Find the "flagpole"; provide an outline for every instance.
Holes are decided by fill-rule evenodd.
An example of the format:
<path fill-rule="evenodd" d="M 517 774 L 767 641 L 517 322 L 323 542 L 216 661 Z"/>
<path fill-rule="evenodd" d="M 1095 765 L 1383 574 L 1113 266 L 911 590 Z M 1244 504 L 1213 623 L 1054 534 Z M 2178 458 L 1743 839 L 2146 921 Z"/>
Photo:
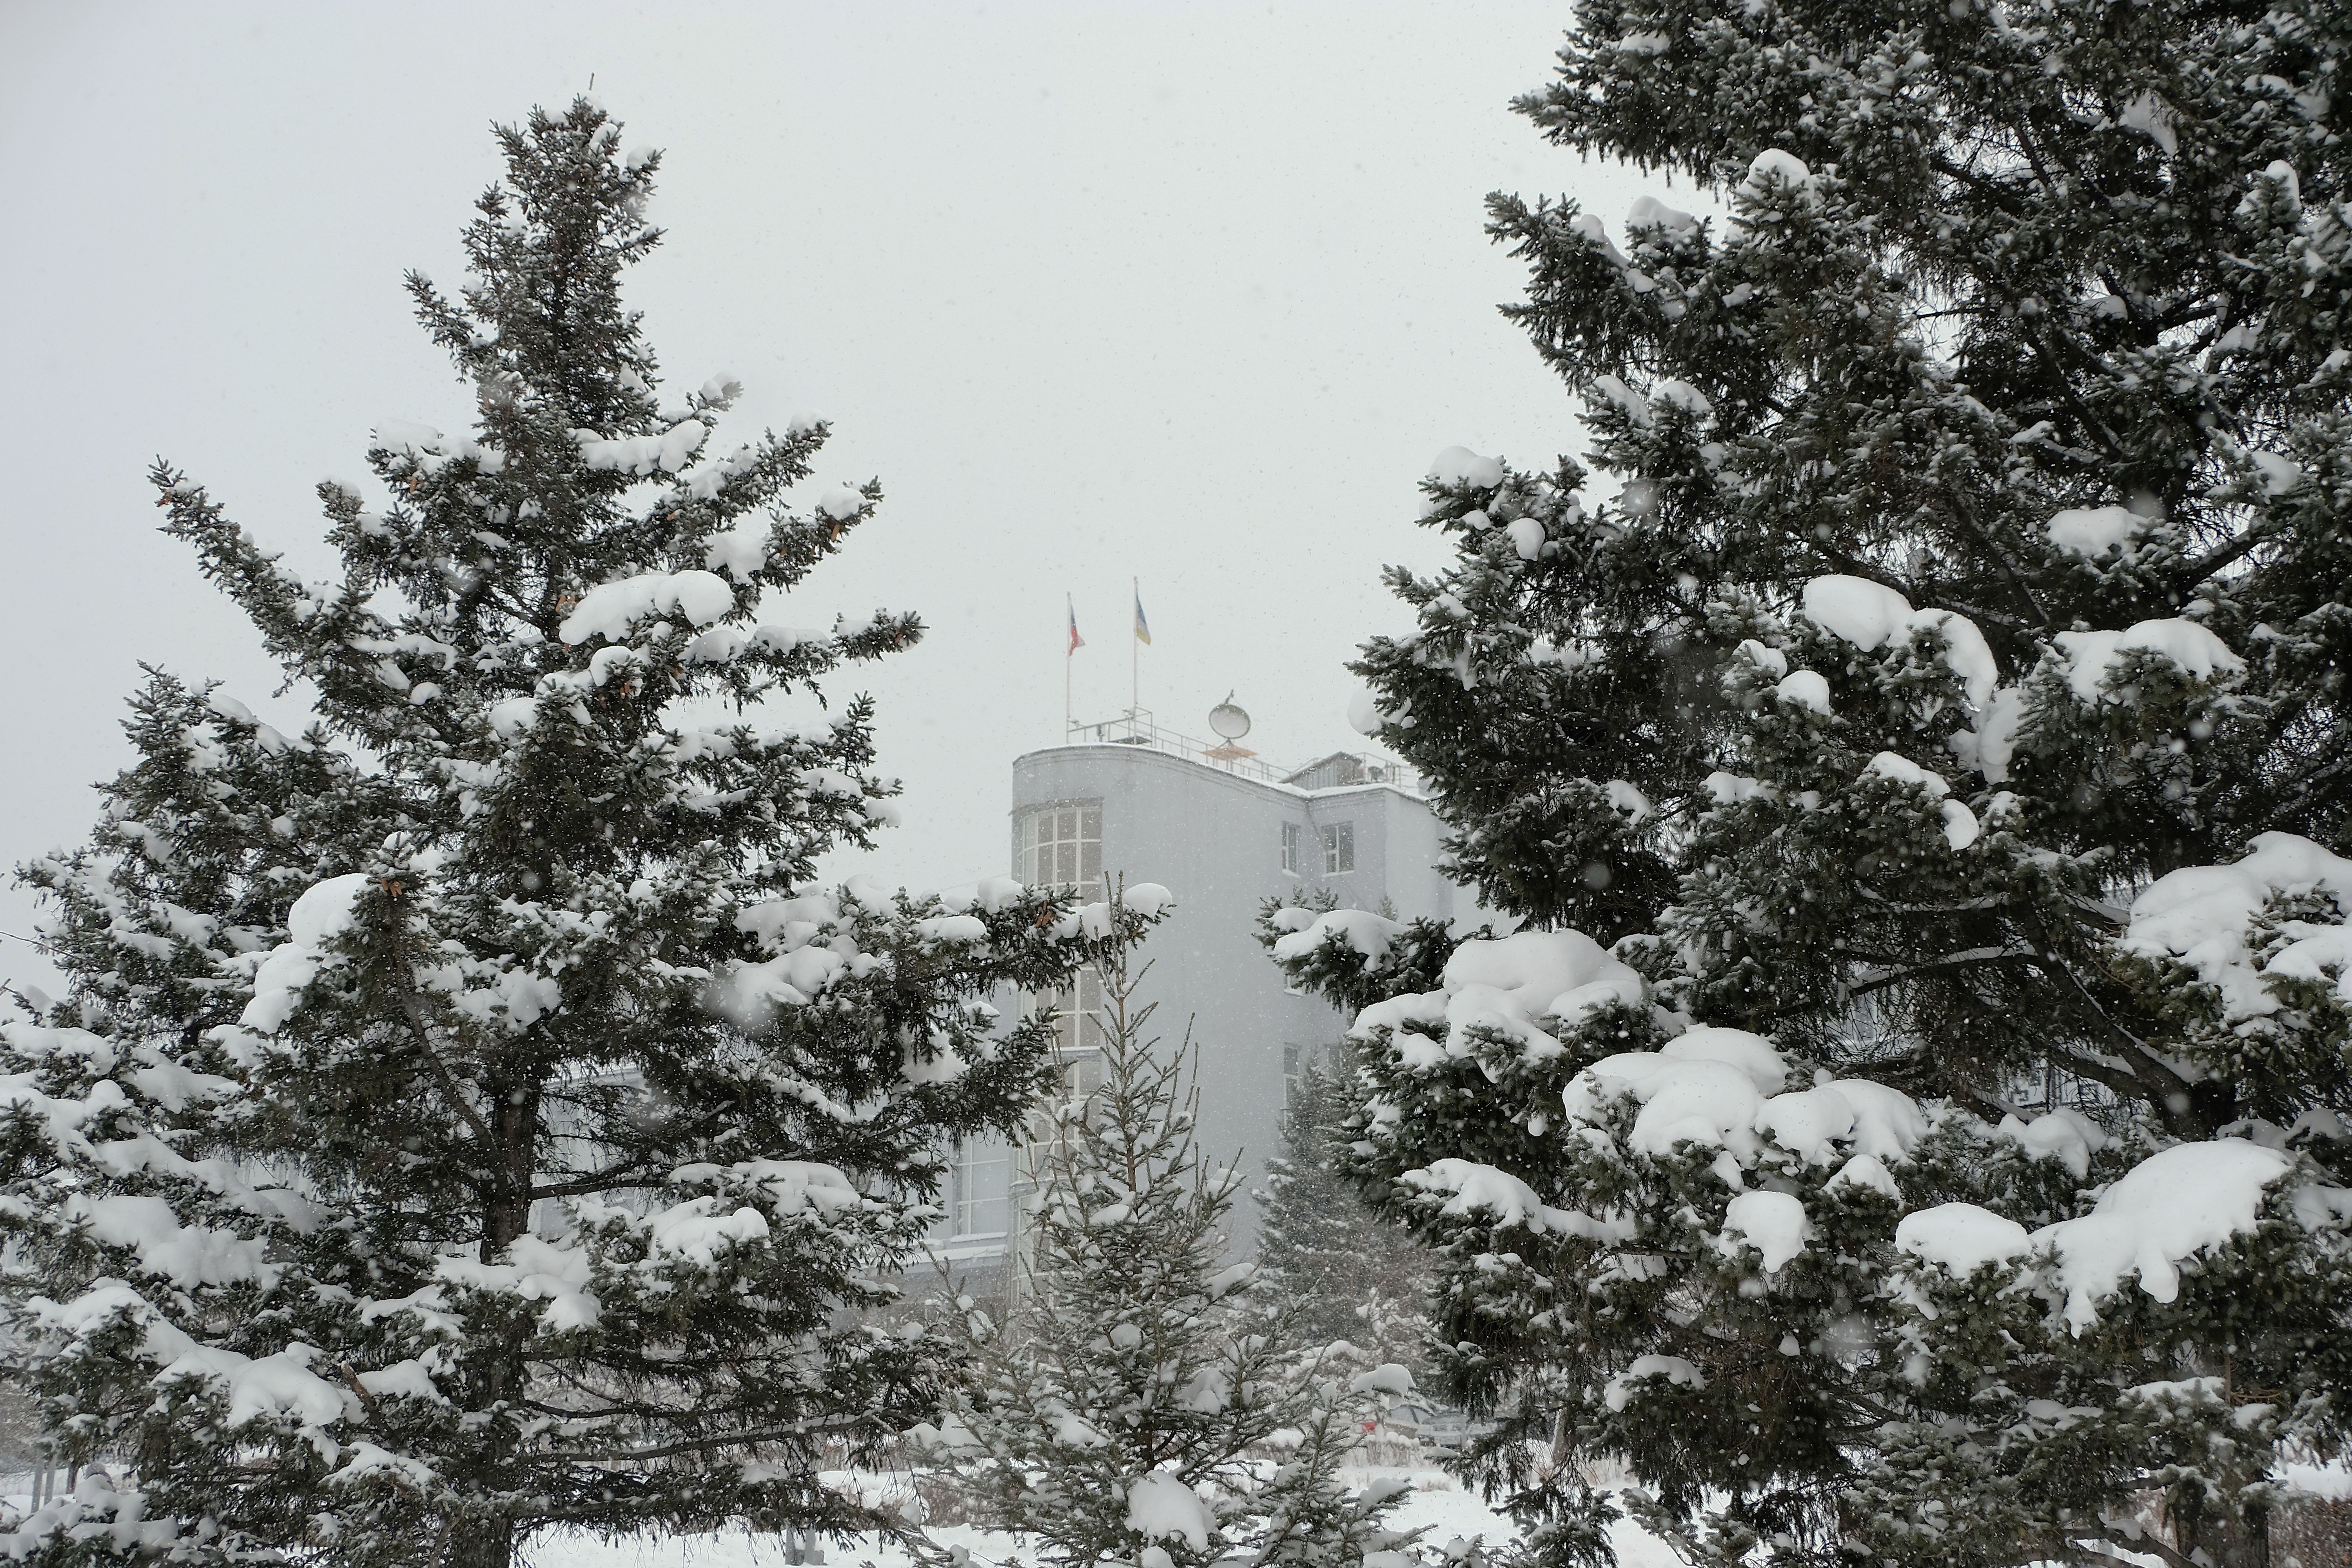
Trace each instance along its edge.
<path fill-rule="evenodd" d="M 1056 744 L 1068 744 L 1072 720 L 1072 672 L 1075 647 L 1066 640 L 1066 695 L 1065 731 Z M 1071 629 L 1075 627 L 1074 599 L 1066 594 L 1066 608 L 1067 612 L 1067 623 Z"/>
<path fill-rule="evenodd" d="M 1140 637 L 1131 635 L 1130 642 L 1131 660 L 1131 717 L 1139 720 L 1139 655 Z M 1139 578 L 1131 578 L 1134 603 L 1139 608 Z"/>

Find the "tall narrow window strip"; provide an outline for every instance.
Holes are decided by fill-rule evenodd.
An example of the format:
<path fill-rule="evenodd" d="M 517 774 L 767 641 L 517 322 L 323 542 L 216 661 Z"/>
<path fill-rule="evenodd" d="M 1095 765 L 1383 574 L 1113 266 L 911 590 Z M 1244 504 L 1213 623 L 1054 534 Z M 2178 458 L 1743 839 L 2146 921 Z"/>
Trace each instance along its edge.
<path fill-rule="evenodd" d="M 1280 839 L 1280 865 L 1283 871 L 1295 874 L 1300 870 L 1301 826 L 1296 823 L 1284 823 L 1281 827 Z"/>
<path fill-rule="evenodd" d="M 1078 970 L 1073 987 L 1049 998 L 1045 1005 L 1054 1021 L 1056 1048 L 1066 1057 L 1099 1051 L 1103 1043 L 1101 980 L 1097 972 L 1090 966 Z"/>

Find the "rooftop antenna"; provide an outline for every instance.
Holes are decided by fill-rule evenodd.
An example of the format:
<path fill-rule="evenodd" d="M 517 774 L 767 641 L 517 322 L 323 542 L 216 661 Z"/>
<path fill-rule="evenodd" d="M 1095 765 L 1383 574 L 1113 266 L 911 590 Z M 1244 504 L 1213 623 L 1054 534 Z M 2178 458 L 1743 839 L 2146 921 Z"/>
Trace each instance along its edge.
<path fill-rule="evenodd" d="M 1234 692 L 1230 689 L 1225 700 L 1212 709 L 1208 716 L 1209 728 L 1224 743 L 1202 754 L 1217 761 L 1234 761 L 1253 756 L 1255 752 L 1236 743 L 1251 731 L 1252 723 L 1249 714 L 1233 701 Z"/>

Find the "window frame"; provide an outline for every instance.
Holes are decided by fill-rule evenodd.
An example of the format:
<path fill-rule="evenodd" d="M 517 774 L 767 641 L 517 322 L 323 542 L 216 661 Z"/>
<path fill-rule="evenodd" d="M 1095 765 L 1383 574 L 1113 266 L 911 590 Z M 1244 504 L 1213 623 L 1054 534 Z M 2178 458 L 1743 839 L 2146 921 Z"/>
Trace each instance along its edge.
<path fill-rule="evenodd" d="M 997 1132 L 983 1131 L 956 1142 L 950 1172 L 948 1200 L 948 1239 L 958 1242 L 983 1240 L 1010 1237 L 1013 1222 L 1013 1163 L 1015 1145 Z M 986 1229 L 972 1224 L 974 1216 L 985 1208 L 995 1211 L 990 1216 L 1003 1222 Z M 976 1192 L 982 1172 L 990 1173 L 989 1192 Z M 974 1160 L 974 1152 L 993 1150 L 992 1157 Z"/>
<path fill-rule="evenodd" d="M 1057 801 L 1028 807 L 1015 814 L 1014 838 L 1015 875 L 1024 884 L 1073 889 L 1086 888 L 1100 879 L 1103 803 L 1098 799 Z"/>
<path fill-rule="evenodd" d="M 1329 876 L 1350 873 L 1356 868 L 1353 820 L 1320 824 L 1318 837 L 1322 849 L 1323 875 Z"/>
<path fill-rule="evenodd" d="M 1283 1074 L 1283 1110 L 1286 1114 L 1297 1108 L 1299 1087 L 1307 1069 L 1315 1058 L 1307 1048 L 1296 1044 L 1286 1042 L 1282 1047 Z"/>

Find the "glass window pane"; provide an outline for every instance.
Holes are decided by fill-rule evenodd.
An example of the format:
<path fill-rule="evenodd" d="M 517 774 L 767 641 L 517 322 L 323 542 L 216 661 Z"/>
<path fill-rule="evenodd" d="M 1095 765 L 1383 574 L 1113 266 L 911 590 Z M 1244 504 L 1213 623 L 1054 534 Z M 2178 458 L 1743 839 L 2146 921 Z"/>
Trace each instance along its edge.
<path fill-rule="evenodd" d="M 1083 808 L 1081 814 L 1081 837 L 1091 839 L 1098 839 L 1101 834 L 1101 807 L 1090 805 Z"/>
<path fill-rule="evenodd" d="M 959 1148 L 954 1177 L 952 1231 L 959 1236 L 979 1236 L 1005 1233 L 1010 1228 L 1010 1149 L 1001 1137 L 990 1133 L 966 1142 Z"/>
<path fill-rule="evenodd" d="M 1077 814 L 1075 809 L 1064 809 L 1056 814 L 1055 836 L 1058 839 L 1072 840 L 1077 837 L 1076 828 Z"/>
<path fill-rule="evenodd" d="M 1080 879 L 1091 884 L 1100 874 L 1100 847 L 1098 840 L 1087 839 L 1080 842 Z"/>

